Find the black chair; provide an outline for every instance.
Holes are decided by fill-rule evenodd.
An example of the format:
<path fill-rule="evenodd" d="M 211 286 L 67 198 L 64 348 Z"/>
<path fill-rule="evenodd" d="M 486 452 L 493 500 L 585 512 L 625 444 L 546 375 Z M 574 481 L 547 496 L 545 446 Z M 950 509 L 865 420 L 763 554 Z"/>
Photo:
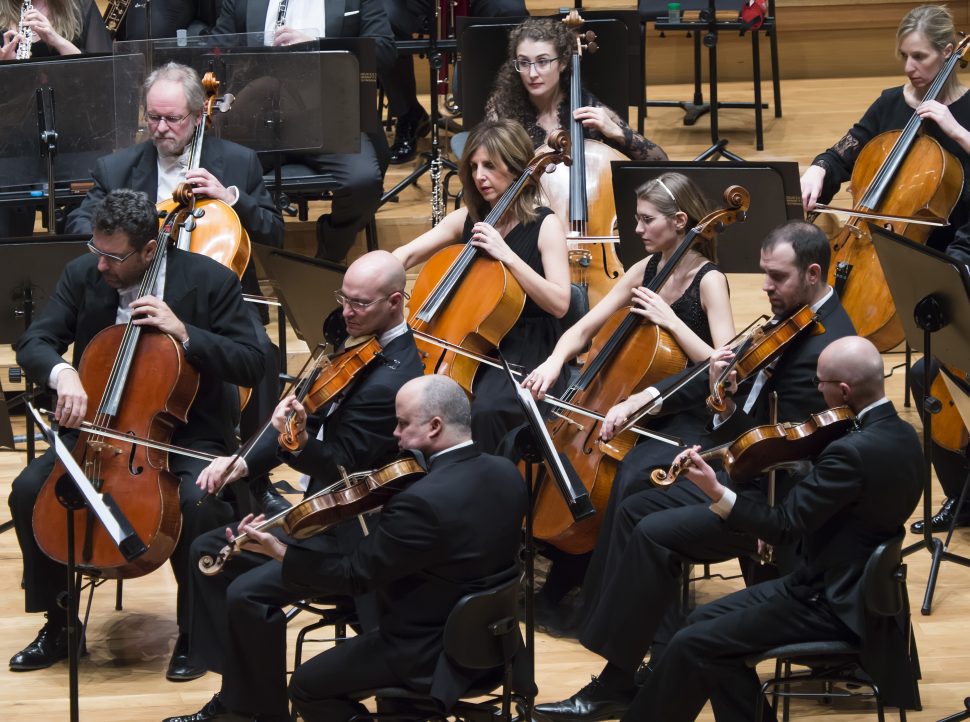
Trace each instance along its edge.
<path fill-rule="evenodd" d="M 885 722 L 884 707 L 877 686 L 869 680 L 861 664 L 861 643 L 852 644 L 841 640 L 833 640 L 779 646 L 746 659 L 746 664 L 753 668 L 763 661 L 775 658 L 775 674 L 762 685 L 762 693 L 766 695 L 771 691 L 773 709 L 777 712 L 779 698 L 784 699 L 782 720 L 788 722 L 791 697 L 828 701 L 834 698 L 871 697 L 875 700 L 878 720 Z M 906 566 L 902 564 L 901 549 L 904 532 L 878 546 L 864 569 L 864 597 L 868 614 L 883 617 L 903 617 L 910 642 L 910 655 L 914 669 L 913 690 L 918 704 L 918 660 L 910 623 L 908 595 L 906 585 Z M 764 706 L 759 704 L 756 722 L 761 722 Z M 906 709 L 899 708 L 900 722 L 906 722 Z M 796 686 L 814 686 L 816 690 L 796 691 Z M 805 666 L 808 670 L 791 672 L 792 665 Z"/>
<path fill-rule="evenodd" d="M 508 580 L 488 590 L 466 595 L 458 601 L 447 620 L 443 640 L 444 652 L 455 665 L 471 670 L 482 670 L 483 678 L 450 709 L 445 711 L 428 695 L 397 687 L 359 691 L 352 696 L 358 701 L 374 697 L 407 711 L 356 715 L 352 720 L 427 720 L 470 719 L 511 720 L 513 658 L 521 644 L 518 621 L 518 602 L 520 590 L 520 576 L 517 568 L 510 571 Z"/>
<path fill-rule="evenodd" d="M 302 612 L 317 615 L 317 620 L 301 628 L 298 633 L 295 649 L 294 669 L 302 663 L 304 644 L 308 642 L 316 643 L 331 642 L 337 645 L 347 639 L 347 627 L 358 625 L 356 612 L 350 597 L 322 597 L 294 603 L 286 614 L 287 623 Z M 322 638 L 308 637 L 316 631 L 330 626 L 334 628 L 332 637 Z"/>

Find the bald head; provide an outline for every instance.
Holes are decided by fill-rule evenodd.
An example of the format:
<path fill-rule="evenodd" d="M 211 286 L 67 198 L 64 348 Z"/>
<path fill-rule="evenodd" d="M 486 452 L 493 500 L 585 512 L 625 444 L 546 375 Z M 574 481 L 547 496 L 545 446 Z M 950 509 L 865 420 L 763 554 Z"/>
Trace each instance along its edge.
<path fill-rule="evenodd" d="M 375 251 L 363 255 L 351 264 L 342 279 L 341 292 L 346 301 L 343 305 L 343 317 L 349 333 L 354 336 L 379 335 L 403 323 L 404 319 L 405 289 L 406 275 L 402 263 L 388 251 Z"/>
<path fill-rule="evenodd" d="M 396 397 L 396 409 L 398 423 L 395 434 L 402 449 L 418 449 L 429 455 L 471 439 L 470 425 L 471 415 L 469 400 L 461 386 L 450 378 L 442 375 L 425 375 L 411 380 L 402 386 Z"/>
<path fill-rule="evenodd" d="M 367 285 L 376 295 L 386 295 L 397 292 L 403 293 L 405 289 L 406 277 L 405 269 L 399 260 L 388 251 L 378 250 L 364 254 L 350 265 L 345 274 L 345 283 L 348 278 L 356 285 Z"/>
<path fill-rule="evenodd" d="M 823 394 L 831 407 L 835 405 L 830 397 L 841 397 L 841 403 L 846 403 L 856 412 L 885 396 L 883 361 L 876 347 L 867 339 L 857 336 L 839 338 L 829 344 L 818 357 L 817 374 L 823 385 Z"/>

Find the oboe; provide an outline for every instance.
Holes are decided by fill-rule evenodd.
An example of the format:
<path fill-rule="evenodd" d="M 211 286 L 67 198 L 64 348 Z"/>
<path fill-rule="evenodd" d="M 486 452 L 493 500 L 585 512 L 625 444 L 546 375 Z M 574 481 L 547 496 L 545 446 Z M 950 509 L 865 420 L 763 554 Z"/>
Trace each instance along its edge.
<path fill-rule="evenodd" d="M 278 30 L 285 25 L 288 4 L 289 0 L 280 0 L 275 26 L 275 29 Z"/>
<path fill-rule="evenodd" d="M 18 32 L 21 38 L 16 51 L 16 59 L 29 59 L 31 56 L 31 48 L 34 38 L 32 29 L 25 23 L 25 17 L 33 8 L 31 0 L 23 0 L 18 28 Z"/>

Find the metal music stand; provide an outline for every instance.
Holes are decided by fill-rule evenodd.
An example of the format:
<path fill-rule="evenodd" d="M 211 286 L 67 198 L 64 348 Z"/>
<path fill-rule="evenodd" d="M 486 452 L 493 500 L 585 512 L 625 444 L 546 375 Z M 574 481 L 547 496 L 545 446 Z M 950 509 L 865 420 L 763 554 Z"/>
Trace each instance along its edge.
<path fill-rule="evenodd" d="M 942 542 L 932 534 L 932 416 L 940 410 L 940 402 L 930 394 L 932 380 L 929 359 L 936 358 L 943 364 L 966 368 L 970 367 L 970 279 L 960 264 L 931 249 L 873 225 L 871 229 L 873 243 L 895 303 L 898 309 L 913 309 L 912 313 L 899 313 L 908 345 L 924 354 L 924 412 L 923 416 L 924 476 L 923 508 L 924 540 L 902 550 L 905 556 L 923 547 L 932 554 L 932 560 L 921 612 L 925 615 L 931 614 L 933 596 L 941 562 L 950 561 L 970 567 L 970 559 L 948 551 Z"/>
<path fill-rule="evenodd" d="M 53 293 L 65 265 L 86 252 L 87 235 L 64 235 L 4 239 L 0 244 L 0 343 L 15 343 L 31 323 L 33 319 Z M 35 431 L 32 416 L 26 414 L 26 448 L 28 462 L 34 458 Z M 28 401 L 33 398 L 35 381 L 24 377 L 25 394 Z"/>
<path fill-rule="evenodd" d="M 802 220 L 804 216 L 800 192 L 798 165 L 793 162 L 771 162 L 625 161 L 613 163 L 613 186 L 616 205 L 620 239 L 619 256 L 626 269 L 646 255 L 642 244 L 635 234 L 636 189 L 643 183 L 667 172 L 679 172 L 693 180 L 716 207 L 721 201 L 725 189 L 731 185 L 741 185 L 750 192 L 751 204 L 745 223 L 729 226 L 717 237 L 718 264 L 723 272 L 758 273 L 761 241 L 771 230 L 791 220 Z"/>
<path fill-rule="evenodd" d="M 534 608 L 535 582 L 535 543 L 533 533 L 534 507 L 546 477 L 551 474 L 574 520 L 579 521 L 594 515 L 596 511 L 592 504 L 587 490 L 574 472 L 569 474 L 553 444 L 541 412 L 531 394 L 520 386 L 507 361 L 502 356 L 501 361 L 527 421 L 526 425 L 516 430 L 514 441 L 515 454 L 525 462 L 525 483 L 528 494 L 528 501 L 525 522 L 525 593 L 526 659 L 528 691 L 519 719 L 531 720 L 536 690 L 535 679 L 535 631 Z M 533 476 L 536 466 L 540 470 L 533 484 Z"/>

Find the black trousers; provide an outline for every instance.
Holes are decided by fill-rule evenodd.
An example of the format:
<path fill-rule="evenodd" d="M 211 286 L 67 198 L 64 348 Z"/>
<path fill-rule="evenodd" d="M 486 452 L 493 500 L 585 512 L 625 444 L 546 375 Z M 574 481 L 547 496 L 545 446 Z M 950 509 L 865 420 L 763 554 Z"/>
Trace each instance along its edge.
<path fill-rule="evenodd" d="M 607 553 L 603 561 L 602 576 L 595 590 L 585 583 L 586 605 L 580 640 L 584 646 L 632 674 L 654 643 L 654 656 L 682 625 L 682 611 L 678 605 L 679 586 L 684 564 L 723 561 L 755 551 L 758 541 L 751 536 L 730 531 L 721 519 L 709 509 L 709 499 L 690 481 L 682 478 L 667 489 L 654 488 L 630 495 L 619 505 L 607 540 Z"/>
<path fill-rule="evenodd" d="M 64 565 L 50 559 L 39 547 L 34 537 L 32 519 L 34 505 L 41 488 L 52 470 L 55 462 L 55 452 L 49 448 L 25 468 L 13 482 L 9 499 L 9 504 L 23 558 L 24 567 L 25 605 L 27 612 L 47 612 L 53 615 L 64 614 L 57 605 L 57 597 L 66 590 L 66 571 Z M 170 561 L 178 585 L 177 606 L 180 631 L 187 631 L 187 591 L 186 584 L 188 571 L 190 543 L 201 533 L 224 525 L 233 518 L 232 508 L 227 502 L 211 498 L 199 505 L 202 493 L 193 482 L 208 462 L 172 454 L 169 458 L 170 469 L 179 479 L 179 492 L 182 517 L 182 532 Z M 72 432 L 62 437 L 69 449 L 76 439 L 76 433 Z M 196 447 L 200 451 L 220 452 L 218 448 L 207 449 Z"/>
<path fill-rule="evenodd" d="M 760 681 L 756 672 L 743 663 L 747 656 L 787 643 L 840 640 L 857 643 L 859 639 L 832 611 L 825 599 L 806 588 L 790 588 L 782 578 L 747 588 L 696 610 L 690 617 L 687 626 L 675 635 L 661 657 L 653 663 L 654 669 L 622 720 L 637 721 L 687 722 L 695 719 L 710 698 L 717 722 L 752 722 L 759 704 L 764 706 L 766 721 L 776 719 L 760 690 Z"/>
<path fill-rule="evenodd" d="M 946 449 L 933 442 L 932 455 L 933 466 L 945 495 L 950 498 L 958 499 L 970 469 L 966 453 L 954 452 Z M 922 419 L 923 413 L 923 400 L 925 395 L 923 374 L 924 359 L 918 359 L 910 370 L 909 380 L 914 399 L 914 404 Z M 935 378 L 939 368 L 936 362 L 932 360 L 931 378 Z"/>

